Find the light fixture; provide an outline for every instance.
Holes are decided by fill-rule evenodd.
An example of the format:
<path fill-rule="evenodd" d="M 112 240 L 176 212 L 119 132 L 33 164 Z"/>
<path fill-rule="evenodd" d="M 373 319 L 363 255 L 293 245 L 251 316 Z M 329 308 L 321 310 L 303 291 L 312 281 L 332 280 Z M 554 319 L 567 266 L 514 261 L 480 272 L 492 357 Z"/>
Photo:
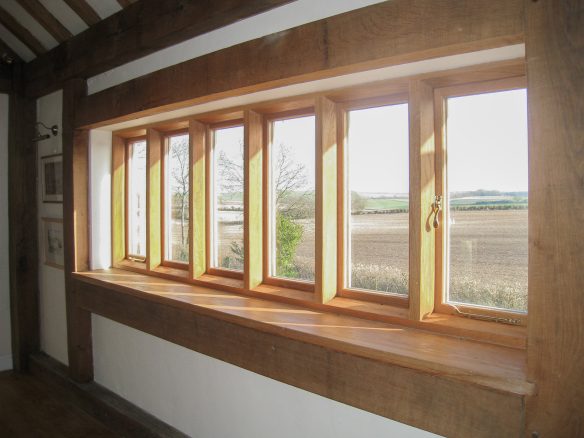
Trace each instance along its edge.
<path fill-rule="evenodd" d="M 58 132 L 58 126 L 54 125 L 50 127 L 46 126 L 45 124 L 41 122 L 37 122 L 36 124 L 37 128 L 37 135 L 31 140 L 34 142 L 38 142 L 49 138 L 52 136 L 49 134 L 41 134 L 39 131 L 39 125 L 45 129 L 51 132 L 53 136 L 57 136 Z"/>

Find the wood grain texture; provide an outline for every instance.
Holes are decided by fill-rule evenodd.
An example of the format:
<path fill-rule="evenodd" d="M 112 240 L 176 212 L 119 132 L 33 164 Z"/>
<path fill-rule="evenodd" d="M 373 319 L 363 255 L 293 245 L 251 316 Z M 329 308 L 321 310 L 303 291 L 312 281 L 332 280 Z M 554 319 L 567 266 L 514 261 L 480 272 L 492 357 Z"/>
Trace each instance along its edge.
<path fill-rule="evenodd" d="M 510 349 L 433 335 L 424 332 L 306 309 L 187 285 L 171 284 L 167 281 L 117 270 L 76 275 L 80 281 L 79 298 L 83 307 L 91 311 L 174 343 L 320 395 L 402 422 L 447 436 L 519 436 L 523 427 L 523 398 L 532 388 L 524 382 L 523 353 Z"/>
<path fill-rule="evenodd" d="M 125 140 L 121 137 L 113 135 L 112 140 L 112 169 L 111 200 L 112 222 L 111 226 L 112 230 L 112 265 L 115 265 L 125 259 L 126 255 L 126 232 L 125 219 L 126 201 L 125 203 L 126 192 Z"/>
<path fill-rule="evenodd" d="M 85 0 L 64 0 L 67 5 L 90 27 L 94 25 L 99 22 L 101 18 L 96 12 L 90 4 Z"/>
<path fill-rule="evenodd" d="M 189 242 L 191 278 L 197 278 L 204 274 L 207 266 L 206 235 L 206 210 L 207 206 L 206 197 L 207 167 L 206 162 L 207 158 L 206 149 L 206 142 L 207 138 L 205 125 L 195 120 L 189 120 L 189 127 L 190 157 L 191 160 L 190 173 L 190 199 L 189 206 L 190 210 L 189 214 L 190 222 L 189 232 L 190 237 Z"/>
<path fill-rule="evenodd" d="M 36 116 L 36 101 L 23 97 L 22 74 L 20 65 L 15 65 L 13 72 L 13 89 L 9 99 L 8 162 L 8 203 L 9 248 L 10 300 L 13 366 L 15 370 L 21 371 L 27 368 L 29 354 L 39 349 L 38 268 L 38 254 L 37 189 L 36 178 L 30 176 L 36 174 L 37 166 L 36 145 L 30 140 L 35 128 Z"/>
<path fill-rule="evenodd" d="M 409 266 L 409 302 L 410 318 L 420 320 L 434 311 L 434 286 L 435 230 L 433 226 L 433 208 L 435 189 L 435 159 L 434 124 L 434 95 L 432 87 L 422 81 L 412 80 L 410 84 L 409 116 L 410 156 L 410 184 L 409 237 L 410 241 Z"/>
<path fill-rule="evenodd" d="M 263 279 L 263 208 L 263 183 L 263 119 L 261 115 L 253 111 L 247 110 L 244 115 L 244 238 L 244 288 L 251 289 L 262 283 Z"/>
<path fill-rule="evenodd" d="M 46 52 L 45 47 L 40 42 L 28 29 L 23 26 L 2 7 L 0 5 L 0 23 L 4 26 L 36 55 L 40 55 Z"/>
<path fill-rule="evenodd" d="M 105 19 L 51 51 L 50 55 L 40 57 L 27 65 L 25 73 L 27 84 L 27 94 L 36 98 L 60 88 L 67 79 L 78 77 L 87 78 L 98 74 L 183 41 L 290 2 L 292 0 L 225 0 L 203 1 L 163 0 L 139 1 Z"/>
<path fill-rule="evenodd" d="M 372 68 L 397 64 L 521 42 L 523 27 L 523 0 L 417 0 L 393 0 L 304 25 L 218 51 L 141 77 L 92 95 L 86 101 L 76 120 L 78 126 L 105 124 L 114 119 L 127 119 L 222 97 Z M 450 33 L 444 29 L 456 29 Z"/>
<path fill-rule="evenodd" d="M 78 381 L 90 381 L 93 377 L 93 362 L 91 332 L 91 314 L 76 305 L 74 290 L 76 283 L 71 279 L 72 272 L 89 270 L 89 179 L 89 132 L 85 130 L 75 130 L 71 123 L 80 98 L 86 93 L 86 81 L 74 80 L 68 82 L 63 92 L 63 124 L 62 128 L 63 154 L 63 210 L 64 256 L 67 332 L 69 371 L 72 378 Z"/>
<path fill-rule="evenodd" d="M 530 147 L 529 162 L 529 238 L 528 351 L 529 379 L 537 385 L 538 393 L 528 399 L 527 423 L 529 433 L 537 433 L 539 437 L 575 437 L 584 435 L 584 370 L 584 345 L 582 338 L 584 331 L 584 268 L 584 243 L 582 228 L 584 217 L 584 205 L 582 201 L 584 190 L 584 86 L 584 7 L 581 1 L 550 0 L 535 2 L 526 1 L 526 45 L 528 92 L 529 138 Z"/>
<path fill-rule="evenodd" d="M 43 4 L 38 0 L 19 0 L 19 4 L 40 24 L 60 43 L 61 43 L 72 37 L 71 32 L 56 19 L 49 10 L 47 10 Z"/>
<path fill-rule="evenodd" d="M 337 160 L 338 151 L 337 142 L 336 108 L 335 103 L 325 97 L 319 97 L 316 101 L 315 110 L 316 132 L 316 139 L 315 146 L 316 150 L 315 173 L 316 182 L 315 209 L 315 290 L 317 301 L 325 303 L 334 298 L 338 289 L 336 272 L 337 264 Z"/>
<path fill-rule="evenodd" d="M 161 175 L 162 159 L 164 140 L 162 134 L 158 131 L 154 129 L 147 129 L 147 160 L 146 183 L 146 195 L 147 193 L 146 208 L 147 213 L 146 220 L 146 233 L 147 239 L 146 266 L 148 270 L 152 270 L 156 268 L 161 264 L 163 255 L 162 240 L 162 186 Z"/>

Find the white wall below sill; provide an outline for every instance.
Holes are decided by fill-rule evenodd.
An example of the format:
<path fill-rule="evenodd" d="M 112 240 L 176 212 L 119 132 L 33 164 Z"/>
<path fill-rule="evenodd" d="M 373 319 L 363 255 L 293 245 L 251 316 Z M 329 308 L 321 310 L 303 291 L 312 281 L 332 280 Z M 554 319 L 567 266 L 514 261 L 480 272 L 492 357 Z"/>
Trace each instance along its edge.
<path fill-rule="evenodd" d="M 0 356 L 0 372 L 13 369 L 13 360 L 12 355 L 2 355 L 4 356 Z"/>

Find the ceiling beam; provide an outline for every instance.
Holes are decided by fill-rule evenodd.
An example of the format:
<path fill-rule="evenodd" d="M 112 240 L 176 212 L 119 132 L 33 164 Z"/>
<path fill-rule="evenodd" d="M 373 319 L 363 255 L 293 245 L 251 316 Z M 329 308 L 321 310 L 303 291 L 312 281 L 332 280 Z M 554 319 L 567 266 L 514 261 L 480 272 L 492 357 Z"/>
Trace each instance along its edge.
<path fill-rule="evenodd" d="M 28 63 L 25 68 L 25 73 L 28 95 L 34 97 L 46 94 L 62 87 L 64 82 L 72 78 L 85 78 L 90 77 L 167 47 L 290 2 L 294 0 L 224 0 L 188 2 L 181 0 L 151 0 L 136 2 L 55 48 L 51 52 Z"/>
<path fill-rule="evenodd" d="M 46 50 L 40 42 L 29 30 L 24 27 L 2 7 L 0 5 L 0 23 L 3 25 L 12 33 L 36 55 L 40 55 L 46 52 Z"/>
<path fill-rule="evenodd" d="M 64 0 L 69 7 L 90 27 L 101 21 L 101 18 L 89 4 L 84 0 Z"/>
<path fill-rule="evenodd" d="M 53 16 L 51 12 L 46 9 L 44 5 L 37 0 L 19 0 L 19 4 L 39 23 L 60 43 L 61 43 L 72 37 L 71 32 L 66 28 Z"/>
<path fill-rule="evenodd" d="M 130 5 L 136 1 L 137 0 L 117 0 L 117 1 L 122 8 L 124 8 Z"/>
<path fill-rule="evenodd" d="M 14 63 L 18 62 L 22 62 L 22 60 L 16 52 L 9 47 L 1 38 L 0 41 L 0 63 L 4 57 L 4 55 L 11 57 Z"/>

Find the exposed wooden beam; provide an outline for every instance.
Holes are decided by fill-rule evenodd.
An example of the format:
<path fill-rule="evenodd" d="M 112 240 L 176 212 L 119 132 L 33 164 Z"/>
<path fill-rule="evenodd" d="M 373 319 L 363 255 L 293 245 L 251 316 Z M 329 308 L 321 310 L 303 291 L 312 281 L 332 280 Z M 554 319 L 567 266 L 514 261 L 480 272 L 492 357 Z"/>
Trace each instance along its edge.
<path fill-rule="evenodd" d="M 117 0 L 118 4 L 123 8 L 124 8 L 134 3 L 137 0 Z"/>
<path fill-rule="evenodd" d="M 88 188 L 89 158 L 89 132 L 85 130 L 75 130 L 71 123 L 78 101 L 86 92 L 85 81 L 79 79 L 68 82 L 63 91 L 63 124 L 62 128 L 63 148 L 63 219 L 64 233 L 65 275 L 68 353 L 70 375 L 74 380 L 82 382 L 93 380 L 93 370 L 91 334 L 91 314 L 81 309 L 76 305 L 74 291 L 76 283 L 72 281 L 71 274 L 77 271 L 86 271 L 89 267 L 89 219 Z"/>
<path fill-rule="evenodd" d="M 163 69 L 89 96 L 82 103 L 77 114 L 77 126 L 94 125 L 114 119 L 129 118 L 188 105 L 221 96 L 233 95 L 357 71 L 419 60 L 517 43 L 523 40 L 523 0 L 424 0 L 413 2 L 407 0 L 384 2 L 237 45 Z M 429 14 L 437 19 L 428 21 Z M 446 33 L 444 29 L 457 29 Z"/>
<path fill-rule="evenodd" d="M 72 36 L 71 32 L 65 27 L 53 16 L 51 12 L 46 9 L 44 5 L 37 0 L 19 0 L 19 4 L 61 44 Z"/>
<path fill-rule="evenodd" d="M 90 27 L 101 21 L 101 18 L 89 4 L 84 0 L 64 0 L 69 7 Z"/>
<path fill-rule="evenodd" d="M 137 2 L 129 7 L 101 21 L 91 28 L 53 49 L 51 53 L 30 62 L 26 67 L 27 94 L 34 97 L 39 97 L 62 87 L 64 82 L 71 78 L 85 78 L 95 75 L 185 40 L 208 32 L 292 1 L 293 0 L 216 0 L 212 2 L 186 2 L 179 0 L 151 0 L 147 2 Z"/>
<path fill-rule="evenodd" d="M 526 53 L 528 86 L 529 142 L 529 212 L 528 379 L 537 384 L 538 392 L 527 400 L 527 436 L 538 437 L 566 436 L 567 437 L 584 436 L 584 381 L 583 377 L 584 347 L 582 331 L 584 327 L 584 271 L 581 264 L 584 259 L 584 244 L 582 225 L 584 214 L 583 194 L 584 168 L 582 159 L 584 152 L 584 89 L 582 79 L 584 75 L 584 16 L 581 2 L 553 0 L 535 2 L 526 0 Z"/>
<path fill-rule="evenodd" d="M 8 156 L 9 224 L 9 252 L 10 296 L 13 364 L 15 371 L 27 370 L 29 354 L 37 352 L 40 344 L 39 337 L 38 249 L 37 186 L 35 179 L 37 163 L 37 149 L 31 140 L 34 133 L 36 114 L 36 100 L 24 98 L 22 94 L 21 65 L 17 63 L 13 72 L 13 91 L 10 96 Z"/>
<path fill-rule="evenodd" d="M 3 25 L 34 53 L 38 56 L 46 52 L 46 50 L 34 35 L 29 30 L 24 27 L 2 7 L 0 5 L 0 23 Z"/>
<path fill-rule="evenodd" d="M 2 57 L 5 55 L 10 57 L 13 61 L 13 63 L 20 62 L 22 62 L 22 60 L 1 38 L 0 41 L 0 57 Z"/>

